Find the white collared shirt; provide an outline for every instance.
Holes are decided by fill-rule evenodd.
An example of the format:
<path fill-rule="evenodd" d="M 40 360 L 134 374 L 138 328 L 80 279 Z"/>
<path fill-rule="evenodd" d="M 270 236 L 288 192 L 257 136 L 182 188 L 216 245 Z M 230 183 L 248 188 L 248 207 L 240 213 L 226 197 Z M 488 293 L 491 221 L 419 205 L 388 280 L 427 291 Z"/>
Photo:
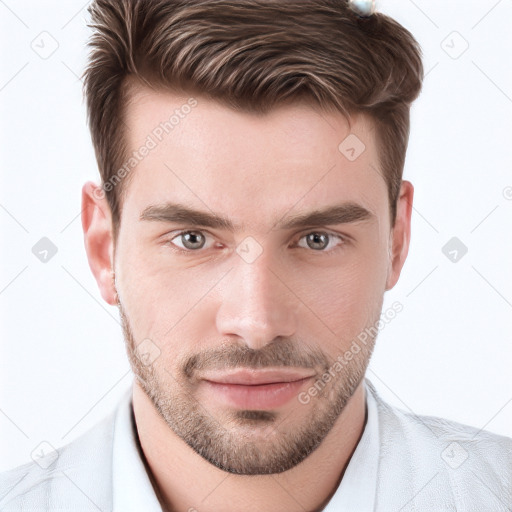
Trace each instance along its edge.
<path fill-rule="evenodd" d="M 116 418 L 113 445 L 113 512 L 161 512 L 161 507 L 145 468 L 139 452 L 136 429 L 132 415 L 132 393 L 131 388 L 123 398 L 118 409 Z M 353 512 L 370 512 L 374 510 L 379 454 L 379 441 L 378 412 L 376 402 L 365 381 L 365 388 L 367 412 L 367 420 L 363 434 L 351 458 L 340 485 L 324 509 L 324 512 L 348 511 Z"/>
<path fill-rule="evenodd" d="M 367 420 L 363 433 L 346 469 L 345 473 L 335 493 L 324 509 L 324 512 L 338 512 L 342 511 L 359 512 L 373 512 L 375 508 L 375 499 L 377 487 L 378 467 L 380 453 L 378 408 L 374 397 L 367 385 L 365 380 L 365 389 L 367 413 Z"/>
<path fill-rule="evenodd" d="M 132 511 L 143 512 L 161 512 L 162 508 L 156 495 L 139 452 L 136 428 L 134 422 L 132 404 L 132 387 L 126 393 L 122 400 L 117 411 L 113 441 L 112 467 L 113 479 L 113 507 L 112 512 L 127 512 Z"/>

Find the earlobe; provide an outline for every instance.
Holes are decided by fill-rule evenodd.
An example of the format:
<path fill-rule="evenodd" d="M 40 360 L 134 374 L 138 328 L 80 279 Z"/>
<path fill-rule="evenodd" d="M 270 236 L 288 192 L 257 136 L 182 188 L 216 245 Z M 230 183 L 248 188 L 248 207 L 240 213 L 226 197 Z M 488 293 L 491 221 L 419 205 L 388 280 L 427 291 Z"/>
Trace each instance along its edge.
<path fill-rule="evenodd" d="M 92 182 L 86 182 L 82 189 L 82 211 L 81 216 L 85 247 L 90 268 L 95 278 L 103 298 L 109 305 L 117 305 L 116 294 L 113 276 L 113 246 L 112 223 L 110 208 L 101 187 Z"/>
<path fill-rule="evenodd" d="M 413 184 L 407 181 L 402 181 L 399 197 L 397 204 L 397 214 L 395 224 L 391 232 L 390 240 L 389 265 L 389 269 L 386 284 L 386 291 L 394 287 L 398 280 L 407 256 L 410 242 L 410 233 L 412 209 L 414 190 Z"/>

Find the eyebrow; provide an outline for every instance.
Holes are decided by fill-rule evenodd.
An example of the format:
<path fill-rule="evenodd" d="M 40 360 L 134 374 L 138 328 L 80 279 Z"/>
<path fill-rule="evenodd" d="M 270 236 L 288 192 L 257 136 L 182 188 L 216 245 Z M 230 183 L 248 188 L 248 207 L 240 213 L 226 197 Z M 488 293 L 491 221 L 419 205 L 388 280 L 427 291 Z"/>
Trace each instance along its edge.
<path fill-rule="evenodd" d="M 199 227 L 206 227 L 231 231 L 239 231 L 242 227 L 235 224 L 229 219 L 218 214 L 196 210 L 179 203 L 168 202 L 164 204 L 147 206 L 140 215 L 140 220 L 158 221 L 169 223 L 182 223 Z M 272 229 L 294 229 L 317 225 L 333 225 L 351 223 L 375 219 L 376 215 L 364 207 L 354 202 L 343 203 L 286 218 L 277 222 Z"/>

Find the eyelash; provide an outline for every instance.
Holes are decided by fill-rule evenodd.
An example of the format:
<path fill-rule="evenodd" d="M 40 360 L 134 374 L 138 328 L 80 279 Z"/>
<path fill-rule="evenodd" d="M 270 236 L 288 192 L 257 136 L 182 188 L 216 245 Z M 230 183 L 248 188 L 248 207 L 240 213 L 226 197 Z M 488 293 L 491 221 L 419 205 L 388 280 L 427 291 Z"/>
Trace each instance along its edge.
<path fill-rule="evenodd" d="M 298 242 L 308 235 L 311 234 L 325 234 L 332 238 L 339 238 L 341 244 L 329 250 L 324 249 L 320 250 L 316 250 L 306 247 L 297 247 L 301 249 L 309 249 L 310 252 L 317 253 L 323 253 L 330 254 L 342 249 L 345 244 L 348 243 L 348 238 L 344 236 L 327 231 L 309 231 L 298 238 Z M 198 253 L 206 249 L 202 248 L 195 250 L 178 247 L 171 241 L 183 235 L 189 233 L 200 233 L 204 235 L 208 232 L 200 230 L 185 230 L 173 234 L 171 238 L 167 238 L 164 245 L 169 246 L 175 251 L 182 253 L 189 254 L 197 252 Z"/>

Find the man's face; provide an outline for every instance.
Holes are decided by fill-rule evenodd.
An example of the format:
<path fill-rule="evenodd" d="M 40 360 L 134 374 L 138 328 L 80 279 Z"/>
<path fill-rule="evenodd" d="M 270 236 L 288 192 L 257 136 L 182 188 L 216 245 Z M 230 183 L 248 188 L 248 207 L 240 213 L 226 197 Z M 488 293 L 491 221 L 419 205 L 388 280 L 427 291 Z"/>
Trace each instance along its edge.
<path fill-rule="evenodd" d="M 127 111 L 129 154 L 147 144 L 149 134 L 157 142 L 135 168 L 123 199 L 121 223 L 115 254 L 115 285 L 130 361 L 138 381 L 170 428 L 199 454 L 223 470 L 243 474 L 277 473 L 292 468 L 310 454 L 325 438 L 363 378 L 375 341 L 368 339 L 350 361 L 332 369 L 362 331 L 375 325 L 380 315 L 389 269 L 390 220 L 387 187 L 381 175 L 372 123 L 362 117 L 353 117 L 351 130 L 341 114 L 326 114 L 306 105 L 282 106 L 263 117 L 237 112 L 198 96 L 197 105 L 189 109 L 186 96 L 143 90 L 136 94 Z M 233 225 L 208 223 L 204 217 L 196 223 L 170 206 L 172 204 L 223 218 Z M 311 219 L 305 225 L 291 221 L 331 207 L 340 207 L 337 218 Z M 181 113 L 179 120 L 160 142 L 154 134 L 160 123 L 169 119 L 177 108 Z M 351 133 L 365 143 L 353 152 L 339 144 Z M 316 382 L 319 392 L 309 400 L 299 400 Z M 335 377 L 321 387 L 321 376 L 330 370 Z"/>

